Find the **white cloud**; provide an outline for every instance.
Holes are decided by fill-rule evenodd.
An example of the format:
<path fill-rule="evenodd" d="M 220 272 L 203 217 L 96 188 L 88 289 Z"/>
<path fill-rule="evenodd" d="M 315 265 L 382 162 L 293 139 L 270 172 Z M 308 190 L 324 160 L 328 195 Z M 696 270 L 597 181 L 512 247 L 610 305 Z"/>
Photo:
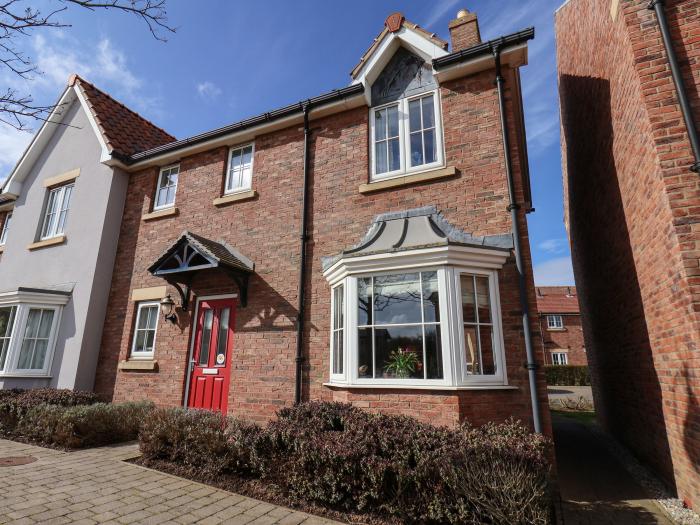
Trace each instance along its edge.
<path fill-rule="evenodd" d="M 539 249 L 545 252 L 556 254 L 565 253 L 568 249 L 568 244 L 567 239 L 563 238 L 551 238 L 553 239 L 548 239 L 541 242 L 537 245 Z"/>
<path fill-rule="evenodd" d="M 159 96 L 145 95 L 141 88 L 145 82 L 130 69 L 126 54 L 114 45 L 110 39 L 105 37 L 95 42 L 79 42 L 73 37 L 61 31 L 57 31 L 49 34 L 36 34 L 28 43 L 29 54 L 37 66 L 37 72 L 30 81 L 21 79 L 15 75 L 1 74 L 0 79 L 1 84 L 15 89 L 19 95 L 31 94 L 36 104 L 49 105 L 54 103 L 66 85 L 70 75 L 76 73 L 147 117 L 157 120 L 163 117 L 163 101 Z M 0 184 L 9 173 L 32 138 L 32 133 L 19 132 L 8 126 L 0 126 Z M 40 121 L 33 125 L 35 132 L 40 126 Z"/>
<path fill-rule="evenodd" d="M 442 0 L 444 1 L 434 3 L 434 6 L 428 14 L 425 20 L 424 27 L 428 28 L 432 28 L 432 26 L 438 22 L 452 9 L 458 4 L 458 0 Z M 456 16 L 456 11 L 452 14 Z"/>
<path fill-rule="evenodd" d="M 21 132 L 5 124 L 0 123 L 0 186 L 19 159 L 32 138 L 32 134 L 27 132 Z"/>
<path fill-rule="evenodd" d="M 545 261 L 534 266 L 534 278 L 536 286 L 574 285 L 575 284 L 572 265 L 570 257 L 559 257 Z"/>
<path fill-rule="evenodd" d="M 199 96 L 204 99 L 208 100 L 212 100 L 217 98 L 221 95 L 222 91 L 217 85 L 209 81 L 205 81 L 197 84 L 196 88 Z"/>

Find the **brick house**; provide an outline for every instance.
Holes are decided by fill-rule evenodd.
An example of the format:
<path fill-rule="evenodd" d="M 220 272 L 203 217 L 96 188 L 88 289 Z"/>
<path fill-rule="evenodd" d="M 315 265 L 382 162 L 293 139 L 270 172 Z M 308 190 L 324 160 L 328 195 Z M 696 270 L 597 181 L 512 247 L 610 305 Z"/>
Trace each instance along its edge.
<path fill-rule="evenodd" d="M 572 248 L 573 264 L 579 293 L 596 406 L 602 425 L 651 466 L 689 505 L 700 506 L 700 182 L 698 175 L 700 156 L 696 127 L 700 114 L 700 1 L 665 1 L 570 0 L 556 14 L 557 55 L 562 119 L 562 146 L 566 216 Z"/>
<path fill-rule="evenodd" d="M 525 212 L 531 209 L 519 68 L 527 63 L 527 41 L 535 35 L 532 28 L 482 44 L 475 15 L 462 10 L 450 26 L 453 46 L 395 13 L 387 18 L 383 29 L 352 72 L 350 86 L 209 132 L 136 153 L 122 160 L 130 174 L 95 388 L 115 401 L 149 398 L 163 405 L 215 408 L 255 420 L 268 421 L 280 407 L 311 399 L 346 401 L 373 410 L 409 415 L 438 424 L 454 425 L 465 419 L 477 424 L 513 416 L 548 434 L 550 430 L 536 319 L 523 315 L 536 307 Z"/>
<path fill-rule="evenodd" d="M 536 291 L 539 327 L 542 340 L 543 354 L 543 363 L 550 365 L 566 365 L 587 366 L 587 361 L 580 310 L 575 286 L 537 286 Z"/>

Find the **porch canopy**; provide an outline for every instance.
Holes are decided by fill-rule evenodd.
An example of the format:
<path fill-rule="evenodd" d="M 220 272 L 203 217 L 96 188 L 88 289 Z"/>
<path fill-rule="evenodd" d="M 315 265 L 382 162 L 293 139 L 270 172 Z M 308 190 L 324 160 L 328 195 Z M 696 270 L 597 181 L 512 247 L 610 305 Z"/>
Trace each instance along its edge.
<path fill-rule="evenodd" d="M 247 303 L 249 276 L 254 273 L 255 265 L 251 260 L 223 241 L 213 241 L 185 230 L 181 235 L 148 269 L 151 274 L 162 278 L 177 289 L 181 297 L 182 310 L 187 310 L 191 288 L 194 279 L 200 272 L 219 271 L 235 282 L 238 287 L 241 307 L 245 307 Z"/>

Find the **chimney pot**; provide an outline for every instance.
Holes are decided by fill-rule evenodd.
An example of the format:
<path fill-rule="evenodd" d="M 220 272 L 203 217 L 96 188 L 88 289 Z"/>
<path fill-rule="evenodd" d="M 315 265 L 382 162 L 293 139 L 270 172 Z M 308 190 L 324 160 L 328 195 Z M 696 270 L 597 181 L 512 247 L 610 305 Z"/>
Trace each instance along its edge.
<path fill-rule="evenodd" d="M 481 43 L 479 28 L 476 14 L 465 9 L 460 9 L 457 14 L 457 18 L 453 20 L 449 23 L 449 28 L 453 52 L 460 51 Z"/>

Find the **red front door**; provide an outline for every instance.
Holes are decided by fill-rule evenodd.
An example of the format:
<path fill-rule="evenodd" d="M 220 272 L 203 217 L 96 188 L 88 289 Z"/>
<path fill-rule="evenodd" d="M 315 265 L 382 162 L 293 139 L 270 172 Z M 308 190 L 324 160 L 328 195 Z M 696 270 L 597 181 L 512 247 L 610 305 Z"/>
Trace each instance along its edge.
<path fill-rule="evenodd" d="M 188 407 L 216 410 L 226 414 L 229 388 L 231 356 L 236 303 L 234 299 L 221 299 L 219 300 L 202 300 L 199 304 L 194 342 L 193 357 L 190 380 Z"/>

